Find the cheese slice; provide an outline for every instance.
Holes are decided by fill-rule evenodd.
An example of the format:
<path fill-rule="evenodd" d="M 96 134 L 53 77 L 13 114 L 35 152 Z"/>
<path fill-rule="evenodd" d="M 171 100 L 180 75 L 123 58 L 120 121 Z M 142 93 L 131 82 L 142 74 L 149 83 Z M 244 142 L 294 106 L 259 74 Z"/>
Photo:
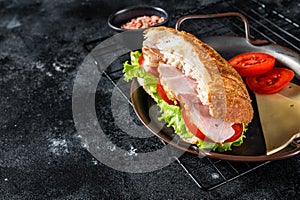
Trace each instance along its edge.
<path fill-rule="evenodd" d="M 283 149 L 287 146 L 296 138 L 300 137 L 300 86 L 292 83 L 289 83 L 283 90 L 278 93 L 270 95 L 255 94 L 262 128 L 267 150 L 267 155 L 273 154 Z"/>

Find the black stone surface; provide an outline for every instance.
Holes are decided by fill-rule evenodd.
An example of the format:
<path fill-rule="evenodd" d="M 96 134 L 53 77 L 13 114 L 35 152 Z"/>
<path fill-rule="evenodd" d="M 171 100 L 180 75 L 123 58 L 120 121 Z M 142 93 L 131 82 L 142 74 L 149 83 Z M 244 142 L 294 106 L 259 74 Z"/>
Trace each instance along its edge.
<path fill-rule="evenodd" d="M 300 161 L 299 156 L 280 161 L 275 161 L 212 191 L 206 192 L 199 189 L 179 164 L 175 162 L 164 168 L 149 173 L 126 173 L 108 167 L 95 159 L 84 146 L 74 124 L 72 112 L 72 96 L 73 86 L 79 67 L 88 53 L 84 48 L 85 43 L 99 38 L 116 34 L 107 25 L 107 17 L 114 11 L 140 2 L 165 8 L 173 18 L 197 8 L 211 8 L 217 0 L 195 1 L 137 1 L 71 0 L 61 1 L 25 0 L 21 1 L 7 0 L 0 0 L 0 7 L 0 187 L 0 199 L 298 199 L 300 188 Z M 108 135 L 118 131 L 107 113 L 106 108 L 110 102 L 109 96 L 112 85 L 108 80 L 102 79 L 103 83 L 97 88 L 96 103 L 98 118 L 107 127 Z M 299 17 L 300 1 L 263 1 L 299 24 Z M 138 140 L 135 144 L 132 138 L 124 135 L 124 139 L 129 141 L 123 148 L 131 150 L 132 144 L 150 149 L 155 148 L 152 144 L 159 143 L 156 138 L 152 137 L 148 140 Z M 174 20 L 168 24 L 174 27 Z M 113 141 L 117 139 L 111 136 Z"/>

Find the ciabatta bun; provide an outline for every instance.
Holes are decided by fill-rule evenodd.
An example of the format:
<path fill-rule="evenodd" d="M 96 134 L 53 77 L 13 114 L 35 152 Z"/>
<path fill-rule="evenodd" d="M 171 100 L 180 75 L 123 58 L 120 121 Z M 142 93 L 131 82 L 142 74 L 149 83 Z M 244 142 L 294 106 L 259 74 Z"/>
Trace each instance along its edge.
<path fill-rule="evenodd" d="M 150 49 L 156 52 L 153 62 L 160 62 L 174 65 L 184 72 L 184 74 L 193 78 L 198 84 L 197 89 L 199 96 L 199 98 L 204 105 L 209 105 L 209 111 L 212 117 L 222 119 L 228 122 L 237 123 L 250 123 L 253 117 L 253 110 L 248 92 L 242 79 L 233 67 L 218 53 L 212 48 L 191 34 L 182 31 L 178 31 L 172 28 L 164 27 L 155 27 L 144 30 L 144 35 L 145 39 L 143 43 L 143 49 L 145 53 Z M 172 91 L 169 91 L 165 88 L 170 98 L 172 98 Z"/>

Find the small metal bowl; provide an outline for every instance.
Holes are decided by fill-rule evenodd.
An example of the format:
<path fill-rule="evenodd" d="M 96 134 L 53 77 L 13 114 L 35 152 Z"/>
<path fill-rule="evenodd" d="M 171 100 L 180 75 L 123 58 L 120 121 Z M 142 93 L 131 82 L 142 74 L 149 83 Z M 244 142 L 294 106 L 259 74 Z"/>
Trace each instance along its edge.
<path fill-rule="evenodd" d="M 158 7 L 150 6 L 136 6 L 132 7 L 129 7 L 122 10 L 116 12 L 109 16 L 108 21 L 108 25 L 113 29 L 119 32 L 125 31 L 128 30 L 142 30 L 142 28 L 140 29 L 125 29 L 121 28 L 122 25 L 130 21 L 131 19 L 143 16 L 150 16 L 155 15 L 160 17 L 164 17 L 165 19 L 164 21 L 158 24 L 151 26 L 151 27 L 155 26 L 159 26 L 166 25 L 168 20 L 168 16 L 167 12 L 163 9 Z"/>

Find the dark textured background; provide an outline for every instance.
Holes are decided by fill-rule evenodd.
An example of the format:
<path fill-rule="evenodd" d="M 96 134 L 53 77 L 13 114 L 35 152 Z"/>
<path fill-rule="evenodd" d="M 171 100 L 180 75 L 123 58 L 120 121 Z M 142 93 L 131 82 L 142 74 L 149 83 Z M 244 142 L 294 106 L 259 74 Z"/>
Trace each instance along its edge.
<path fill-rule="evenodd" d="M 114 11 L 129 5 L 133 5 L 141 1 L 133 1 L 69 0 L 63 1 L 55 0 L 51 1 L 35 0 L 0 0 L 0 7 L 0 182 L 0 199 L 295 199 L 299 197 L 300 185 L 300 162 L 297 157 L 281 161 L 272 162 L 266 166 L 210 192 L 201 191 L 192 181 L 178 164 L 174 163 L 169 166 L 155 172 L 140 174 L 132 174 L 117 171 L 107 167 L 99 162 L 82 146 L 72 118 L 72 87 L 79 66 L 88 53 L 83 47 L 84 43 L 101 37 L 115 34 L 109 28 L 106 21 L 108 16 Z M 221 2 L 216 0 L 195 1 L 142 1 L 148 4 L 164 7 L 170 13 L 179 13 L 216 2 Z M 299 11 L 300 7 L 300 1 L 272 1 L 264 0 L 267 4 L 299 23 L 300 19 Z"/>

